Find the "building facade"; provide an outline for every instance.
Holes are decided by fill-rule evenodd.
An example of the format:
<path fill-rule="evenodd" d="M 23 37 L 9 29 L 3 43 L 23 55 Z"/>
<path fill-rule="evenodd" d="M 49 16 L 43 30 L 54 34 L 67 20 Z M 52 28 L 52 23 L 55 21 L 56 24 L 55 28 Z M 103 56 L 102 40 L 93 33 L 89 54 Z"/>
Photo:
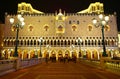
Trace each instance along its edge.
<path fill-rule="evenodd" d="M 46 57 L 47 53 L 50 57 L 55 56 L 58 61 L 58 57 L 64 56 L 62 57 L 67 56 L 72 57 L 73 53 L 77 58 L 82 57 L 84 57 L 90 59 L 100 59 L 102 55 L 103 49 L 102 40 L 102 36 L 101 27 L 96 28 L 92 23 L 92 21 L 94 18 L 98 19 L 98 15 L 102 13 L 103 15 L 104 13 L 103 4 L 98 2 L 90 4 L 90 6 L 85 10 L 75 13 L 67 13 L 63 11 L 60 9 L 54 13 L 46 13 L 33 9 L 31 5 L 27 3 L 21 2 L 23 3 L 18 4 L 18 14 L 22 14 L 25 20 L 25 25 L 22 30 L 21 28 L 19 31 L 19 38 L 18 44 L 19 42 L 18 50 L 18 54 L 20 58 L 24 59 L 28 58 L 28 59 L 36 57 L 40 57 L 40 51 L 42 55 L 42 57 Z M 108 56 L 112 57 L 115 52 L 118 52 L 118 33 L 116 19 L 116 14 L 108 14 L 108 15 L 110 19 L 108 23 L 108 25 L 106 25 L 104 29 L 105 35 L 105 39 L 106 51 L 108 55 Z M 17 15 L 11 15 L 6 13 L 5 17 L 4 32 L 3 45 L 2 56 L 8 55 L 7 56 L 8 58 L 13 56 L 15 45 L 16 33 L 16 29 L 10 24 L 9 20 L 11 17 L 15 18 L 15 22 L 17 22 Z"/>

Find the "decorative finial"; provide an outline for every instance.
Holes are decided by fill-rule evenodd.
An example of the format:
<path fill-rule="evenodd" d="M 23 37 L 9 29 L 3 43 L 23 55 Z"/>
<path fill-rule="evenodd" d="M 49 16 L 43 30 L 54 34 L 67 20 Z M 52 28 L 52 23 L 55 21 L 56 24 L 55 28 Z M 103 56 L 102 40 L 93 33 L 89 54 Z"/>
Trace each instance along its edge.
<path fill-rule="evenodd" d="M 62 11 L 63 10 L 59 9 L 59 13 L 62 13 Z"/>

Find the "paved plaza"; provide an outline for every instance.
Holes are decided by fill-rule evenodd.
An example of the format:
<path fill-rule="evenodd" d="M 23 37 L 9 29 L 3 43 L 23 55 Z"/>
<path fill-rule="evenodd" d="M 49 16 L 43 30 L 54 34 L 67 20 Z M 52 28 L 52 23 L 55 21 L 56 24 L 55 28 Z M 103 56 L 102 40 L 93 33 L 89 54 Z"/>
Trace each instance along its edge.
<path fill-rule="evenodd" d="M 27 68 L 19 70 L 15 72 L 10 73 L 0 77 L 0 79 L 120 79 L 120 76 L 114 74 L 110 72 L 101 70 L 102 69 L 97 69 L 93 67 L 91 67 L 80 62 L 75 63 L 73 62 L 66 63 L 60 62 L 50 62 L 46 63 L 43 63 Z"/>

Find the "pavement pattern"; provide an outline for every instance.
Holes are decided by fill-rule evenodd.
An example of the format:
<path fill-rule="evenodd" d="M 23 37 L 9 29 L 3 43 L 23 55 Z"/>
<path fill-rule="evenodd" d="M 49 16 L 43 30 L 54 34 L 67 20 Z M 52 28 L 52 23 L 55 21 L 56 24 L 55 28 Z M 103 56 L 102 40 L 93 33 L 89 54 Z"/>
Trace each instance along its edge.
<path fill-rule="evenodd" d="M 0 76 L 0 79 L 120 79 L 120 76 L 107 71 L 106 71 L 99 69 L 83 64 L 80 62 L 75 63 L 73 62 L 66 63 L 56 62 L 50 62 L 46 63 L 43 63 L 33 66 L 19 70 L 2 76 Z"/>

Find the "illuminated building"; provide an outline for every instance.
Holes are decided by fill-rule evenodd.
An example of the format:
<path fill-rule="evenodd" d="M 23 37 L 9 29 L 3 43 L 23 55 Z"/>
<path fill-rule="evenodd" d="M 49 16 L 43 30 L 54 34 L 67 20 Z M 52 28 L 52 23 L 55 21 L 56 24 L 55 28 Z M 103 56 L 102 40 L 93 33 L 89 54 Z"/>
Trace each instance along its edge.
<path fill-rule="evenodd" d="M 94 18 L 98 18 L 98 15 L 102 13 L 103 15 L 104 13 L 103 4 L 98 2 L 94 3 L 91 3 L 88 9 L 75 13 L 67 13 L 64 11 L 63 11 L 60 9 L 54 13 L 46 13 L 36 10 L 32 8 L 31 4 L 25 3 L 24 2 L 19 4 L 18 5 L 18 14 L 23 14 L 23 16 L 25 19 L 25 27 L 21 30 L 19 32 L 19 45 L 18 49 L 19 55 L 22 59 L 28 58 L 32 58 L 36 56 L 36 54 L 39 58 L 40 54 L 40 39 L 42 36 L 43 42 L 41 43 L 41 47 L 42 57 L 45 57 L 47 53 L 48 55 L 49 53 L 49 57 L 55 55 L 57 60 L 59 56 L 67 56 L 72 57 L 72 54 L 76 55 L 78 59 L 80 57 L 85 57 L 89 59 L 100 59 L 100 58 L 102 55 L 102 41 L 101 28 L 95 28 L 93 24 L 92 23 L 92 19 Z M 105 39 L 106 51 L 109 57 L 111 57 L 113 56 L 113 52 L 118 52 L 118 35 L 116 19 L 116 15 L 115 13 L 113 14 L 109 14 L 110 19 L 108 25 L 104 27 L 105 35 Z M 14 52 L 16 34 L 15 29 L 10 24 L 9 20 L 11 17 L 15 17 L 14 18 L 18 15 L 12 15 L 6 14 L 5 17 L 4 31 L 3 48 L 2 52 L 10 54 L 10 56 L 12 56 Z M 80 44 L 79 44 L 77 40 L 81 39 Z M 49 48 L 47 47 L 49 44 Z"/>

